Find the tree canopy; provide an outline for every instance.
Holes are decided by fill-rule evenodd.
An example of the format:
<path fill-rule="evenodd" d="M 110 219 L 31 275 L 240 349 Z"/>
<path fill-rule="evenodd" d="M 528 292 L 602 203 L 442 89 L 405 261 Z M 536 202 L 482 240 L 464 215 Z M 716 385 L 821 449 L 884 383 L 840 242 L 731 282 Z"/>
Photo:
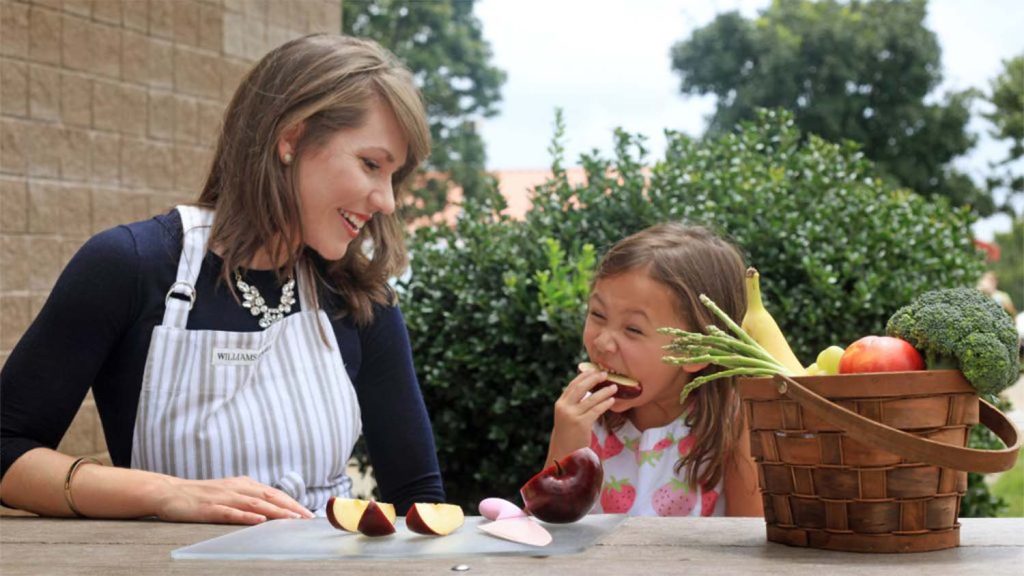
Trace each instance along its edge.
<path fill-rule="evenodd" d="M 994 210 L 990 196 L 950 163 L 973 147 L 976 139 L 967 130 L 974 90 L 947 93 L 937 100 L 932 93 L 942 80 L 940 50 L 935 34 L 925 26 L 926 0 L 877 0 L 842 2 L 835 0 L 776 0 L 755 18 L 746 19 L 736 12 L 724 13 L 672 47 L 672 67 L 681 77 L 682 93 L 717 95 L 717 106 L 709 125 L 709 135 L 730 132 L 739 121 L 753 119 L 758 107 L 781 107 L 792 111 L 799 129 L 835 141 L 846 139 L 858 142 L 881 174 L 926 196 L 943 195 L 956 205 L 969 205 L 983 216 Z"/>
<path fill-rule="evenodd" d="M 483 38 L 481 21 L 473 14 L 475 0 L 344 0 L 342 29 L 345 34 L 372 38 L 393 52 L 413 72 L 424 97 L 434 144 L 432 153 L 424 169 L 445 175 L 440 179 L 429 179 L 423 188 L 416 191 L 419 208 L 406 208 L 411 217 L 419 213 L 432 213 L 443 208 L 446 200 L 446 179 L 461 187 L 467 199 L 479 193 L 488 178 L 484 171 L 486 159 L 485 145 L 477 129 L 476 120 L 495 115 L 506 76 L 504 72 L 491 64 L 492 54 L 489 43 Z"/>
<path fill-rule="evenodd" d="M 1024 219 L 1024 173 L 1021 173 L 1021 160 L 1024 156 L 1024 54 L 1004 62 L 1003 71 L 991 83 L 991 91 L 987 96 L 987 100 L 993 107 L 992 111 L 984 114 L 985 118 L 991 122 L 994 128 L 991 135 L 998 140 L 1009 140 L 1010 148 L 1006 158 L 992 166 L 994 172 L 988 179 L 989 190 L 999 199 L 998 208 L 1017 219 Z M 1016 207 L 1014 201 L 1020 203 Z"/>

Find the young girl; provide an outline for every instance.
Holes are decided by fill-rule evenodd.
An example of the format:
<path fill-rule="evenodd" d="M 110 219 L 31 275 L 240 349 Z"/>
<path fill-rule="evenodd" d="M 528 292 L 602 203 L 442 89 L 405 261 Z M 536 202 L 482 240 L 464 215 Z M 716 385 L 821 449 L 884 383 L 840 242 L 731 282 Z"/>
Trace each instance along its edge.
<path fill-rule="evenodd" d="M 676 327 L 695 332 L 713 323 L 726 330 L 698 299 L 703 292 L 739 323 L 745 311 L 744 264 L 736 248 L 704 228 L 671 223 L 653 226 L 616 243 L 600 262 L 591 291 L 583 339 L 590 360 L 602 369 L 585 371 L 571 381 L 555 404 L 555 419 L 548 454 L 548 462 L 590 444 L 604 465 L 604 483 L 596 512 L 667 516 L 755 516 L 763 514 L 755 466 L 749 455 L 748 437 L 731 380 L 720 380 L 697 389 L 683 406 L 678 400 L 683 387 L 695 376 L 719 369 L 706 364 L 677 367 L 660 361 L 671 338 L 656 331 L 662 327 Z M 615 385 L 590 392 L 612 372 L 640 381 L 642 393 L 633 399 L 614 399 Z"/>

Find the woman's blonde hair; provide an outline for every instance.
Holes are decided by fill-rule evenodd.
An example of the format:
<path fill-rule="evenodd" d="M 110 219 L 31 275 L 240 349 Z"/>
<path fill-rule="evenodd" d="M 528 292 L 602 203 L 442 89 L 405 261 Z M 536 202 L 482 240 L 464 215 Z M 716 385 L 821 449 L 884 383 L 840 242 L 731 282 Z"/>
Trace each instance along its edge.
<path fill-rule="evenodd" d="M 295 250 L 302 237 L 296 174 L 303 152 L 324 145 L 337 131 L 361 127 L 373 102 L 387 103 L 408 142 L 407 161 L 392 177 L 397 202 L 404 183 L 430 152 L 430 136 L 423 104 L 410 72 L 389 52 L 373 41 L 329 34 L 314 34 L 290 41 L 266 54 L 242 80 L 226 111 L 212 166 L 197 204 L 216 210 L 210 242 L 223 253 L 222 279 L 231 287 L 231 274 L 264 247 L 272 256 L 287 255 L 283 271 L 302 266 L 325 288 L 340 295 L 341 314 L 351 314 L 361 326 L 372 320 L 374 304 L 392 304 L 395 297 L 387 282 L 408 264 L 401 221 L 394 215 L 376 214 L 340 261 L 326 263 L 326 278 L 319 274 L 310 257 L 302 256 L 311 249 Z M 284 133 L 301 125 L 301 131 L 294 148 L 294 161 L 287 167 L 278 156 L 278 143 Z M 315 304 L 317 290 L 310 290 Z"/>
<path fill-rule="evenodd" d="M 675 296 L 674 306 L 678 316 L 687 323 L 687 329 L 704 332 L 707 325 L 714 324 L 727 331 L 727 327 L 699 302 L 699 294 L 707 294 L 733 321 L 740 322 L 746 310 L 743 259 L 736 247 L 707 228 L 676 223 L 663 223 L 643 230 L 616 243 L 603 257 L 595 275 L 594 281 L 634 271 L 641 271 L 669 289 Z M 695 440 L 692 450 L 676 464 L 676 474 L 685 468 L 687 480 L 692 486 L 714 487 L 723 475 L 725 459 L 738 439 L 737 421 L 739 409 L 739 401 L 731 378 L 715 381 L 699 388 L 688 397 L 685 416 Z M 624 424 L 624 415 L 606 411 L 602 421 L 612 431 Z M 719 370 L 718 366 L 710 365 L 695 376 Z"/>

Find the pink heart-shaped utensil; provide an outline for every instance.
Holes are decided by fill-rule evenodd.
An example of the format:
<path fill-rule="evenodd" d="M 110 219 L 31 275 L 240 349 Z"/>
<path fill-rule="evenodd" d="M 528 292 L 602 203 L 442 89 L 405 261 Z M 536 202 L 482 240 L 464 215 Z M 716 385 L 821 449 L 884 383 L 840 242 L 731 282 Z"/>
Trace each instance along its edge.
<path fill-rule="evenodd" d="M 527 517 L 526 512 L 513 503 L 507 500 L 499 498 L 486 498 L 480 502 L 479 509 L 480 515 L 489 520 L 498 520 L 510 518 Z"/>
<path fill-rule="evenodd" d="M 541 547 L 550 544 L 552 540 L 551 534 L 531 517 L 516 517 L 498 520 L 477 526 L 483 531 L 496 537 L 528 545 Z"/>

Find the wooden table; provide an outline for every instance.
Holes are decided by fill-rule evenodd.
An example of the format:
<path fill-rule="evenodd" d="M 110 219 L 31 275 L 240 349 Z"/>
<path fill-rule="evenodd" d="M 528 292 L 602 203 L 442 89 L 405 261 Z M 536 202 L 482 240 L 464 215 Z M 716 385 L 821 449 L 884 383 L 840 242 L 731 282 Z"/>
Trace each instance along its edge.
<path fill-rule="evenodd" d="M 265 574 L 282 575 L 305 574 L 502 574 L 525 576 L 534 574 L 573 575 L 677 574 L 687 576 L 706 574 L 766 574 L 827 576 L 876 574 L 985 576 L 1024 573 L 1024 519 L 962 519 L 960 548 L 917 554 L 853 554 L 792 547 L 766 542 L 763 520 L 739 518 L 630 518 L 613 534 L 581 554 L 548 557 L 504 556 L 390 560 L 276 561 L 219 561 L 171 560 L 170 551 L 233 531 L 239 527 L 136 521 L 71 520 L 7 517 L 0 519 L 0 572 L 3 576 L 85 574 L 146 576 L 160 574 Z M 469 565 L 468 572 L 452 572 L 453 566 Z"/>

